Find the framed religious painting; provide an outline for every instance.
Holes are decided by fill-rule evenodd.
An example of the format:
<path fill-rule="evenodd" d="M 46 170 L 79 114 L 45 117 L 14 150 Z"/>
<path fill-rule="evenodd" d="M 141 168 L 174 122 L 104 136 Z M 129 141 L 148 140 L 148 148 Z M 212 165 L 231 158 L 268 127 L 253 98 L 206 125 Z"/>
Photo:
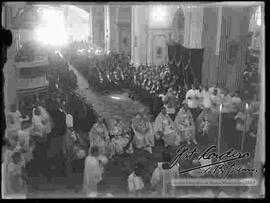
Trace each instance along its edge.
<path fill-rule="evenodd" d="M 157 47 L 156 50 L 156 57 L 157 59 L 161 59 L 162 57 L 162 47 Z"/>
<path fill-rule="evenodd" d="M 228 50 L 227 60 L 228 64 L 233 65 L 236 63 L 236 60 L 239 48 L 239 44 L 236 40 L 232 40 L 232 41 L 228 43 L 228 47 L 227 52 Z"/>

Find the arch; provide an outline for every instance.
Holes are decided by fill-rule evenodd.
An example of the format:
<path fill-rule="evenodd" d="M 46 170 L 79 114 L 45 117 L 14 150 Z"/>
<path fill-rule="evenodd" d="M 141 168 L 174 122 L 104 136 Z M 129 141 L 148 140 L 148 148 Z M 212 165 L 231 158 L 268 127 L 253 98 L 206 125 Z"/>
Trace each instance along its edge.
<path fill-rule="evenodd" d="M 17 29 L 31 29 L 37 26 L 41 17 L 38 11 L 37 7 L 29 6 L 27 5 L 22 8 L 19 9 L 16 15 L 15 19 L 15 23 L 14 28 Z"/>
<path fill-rule="evenodd" d="M 89 12 L 88 12 L 84 9 L 79 6 L 68 5 L 67 8 L 71 10 L 69 11 L 73 11 L 77 15 L 79 15 L 77 16 L 84 20 L 88 21 L 89 19 Z"/>

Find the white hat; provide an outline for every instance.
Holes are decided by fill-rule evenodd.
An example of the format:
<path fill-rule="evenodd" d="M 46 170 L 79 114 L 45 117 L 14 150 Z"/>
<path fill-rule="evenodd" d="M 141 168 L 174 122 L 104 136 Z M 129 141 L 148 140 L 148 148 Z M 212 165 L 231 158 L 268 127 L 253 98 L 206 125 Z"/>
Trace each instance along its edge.
<path fill-rule="evenodd" d="M 66 124 L 68 128 L 72 128 L 73 126 L 73 116 L 69 114 L 67 114 L 66 117 Z"/>

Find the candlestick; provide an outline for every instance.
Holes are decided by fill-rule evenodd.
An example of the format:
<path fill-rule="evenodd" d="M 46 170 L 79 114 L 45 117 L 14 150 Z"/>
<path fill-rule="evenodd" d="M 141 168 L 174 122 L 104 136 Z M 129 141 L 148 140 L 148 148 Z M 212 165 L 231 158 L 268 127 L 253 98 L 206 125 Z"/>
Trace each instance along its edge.
<path fill-rule="evenodd" d="M 248 103 L 246 103 L 245 113 L 244 124 L 244 129 L 242 133 L 241 149 L 241 152 L 243 152 L 244 143 L 245 139 L 246 131 L 246 127 L 247 117 Z"/>
<path fill-rule="evenodd" d="M 218 152 L 220 155 L 220 146 L 221 136 L 221 132 L 222 118 L 222 104 L 220 104 L 219 113 L 219 119 L 218 134 Z"/>

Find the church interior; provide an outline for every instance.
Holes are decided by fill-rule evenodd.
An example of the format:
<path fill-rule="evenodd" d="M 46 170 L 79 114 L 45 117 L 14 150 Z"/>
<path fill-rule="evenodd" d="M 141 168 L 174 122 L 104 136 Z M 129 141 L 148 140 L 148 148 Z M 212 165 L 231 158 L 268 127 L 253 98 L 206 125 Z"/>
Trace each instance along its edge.
<path fill-rule="evenodd" d="M 264 4 L 259 2 L 164 2 L 146 2 L 137 3 L 117 2 L 3 2 L 1 8 L 1 48 L 1 65 L 4 78 L 3 89 L 3 114 L 5 126 L 2 135 L 2 183 L 6 197 L 41 198 L 145 197 L 208 198 L 264 198 L 264 184 L 263 167 L 265 160 L 265 39 Z M 182 145 L 202 152 L 214 146 L 219 157 L 202 160 L 196 156 L 180 161 L 177 175 L 173 172 L 174 166 L 165 168 L 179 151 Z M 225 177 L 256 180 L 257 184 L 217 185 L 203 186 L 179 184 L 172 184 L 174 179 L 202 180 L 209 178 L 218 180 Z M 220 160 L 222 167 L 238 166 L 234 173 L 227 168 L 228 174 L 218 173 L 213 169 Z M 233 160 L 220 159 L 222 153 Z M 207 165 L 213 168 L 206 172 Z"/>

